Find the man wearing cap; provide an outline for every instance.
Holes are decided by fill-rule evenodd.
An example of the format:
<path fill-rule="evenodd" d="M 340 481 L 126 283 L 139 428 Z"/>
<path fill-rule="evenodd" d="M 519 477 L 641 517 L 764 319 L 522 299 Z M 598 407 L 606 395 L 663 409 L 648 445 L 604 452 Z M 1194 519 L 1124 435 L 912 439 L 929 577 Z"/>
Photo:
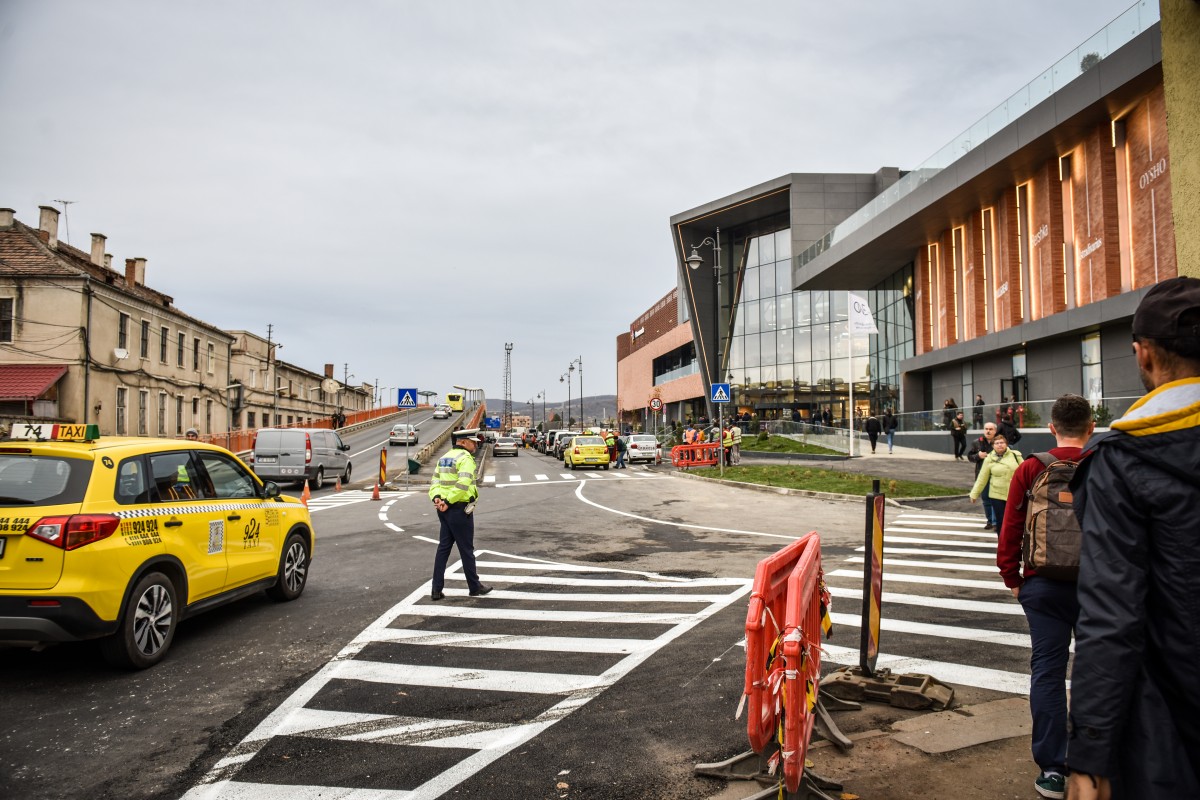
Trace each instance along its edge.
<path fill-rule="evenodd" d="M 473 512 L 478 493 L 475 481 L 476 463 L 473 455 L 483 438 L 478 428 L 452 431 L 452 448 L 438 460 L 433 476 L 429 496 L 437 510 L 440 523 L 439 545 L 436 552 L 431 595 L 431 600 L 438 601 L 444 598 L 444 574 L 452 546 L 457 546 L 471 597 L 485 595 L 492 589 L 480 582 L 476 569 L 473 542 L 474 533 Z"/>
<path fill-rule="evenodd" d="M 198 440 L 198 433 L 197 429 L 193 427 L 194 428 L 188 428 L 185 434 L 185 438 L 188 440 Z"/>
<path fill-rule="evenodd" d="M 1074 800 L 1097 798 L 1200 798 L 1200 606 L 1200 540 L 1197 510 L 1200 505 L 1200 279 L 1180 277 L 1157 284 L 1143 298 L 1133 318 L 1133 350 L 1147 394 L 1112 424 L 1112 432 L 1091 439 L 1072 485 L 1074 510 L 1081 523 L 1082 537 L 1077 595 L 1080 607 L 1072 682 L 1067 762 L 1070 769 L 1069 796 Z"/>

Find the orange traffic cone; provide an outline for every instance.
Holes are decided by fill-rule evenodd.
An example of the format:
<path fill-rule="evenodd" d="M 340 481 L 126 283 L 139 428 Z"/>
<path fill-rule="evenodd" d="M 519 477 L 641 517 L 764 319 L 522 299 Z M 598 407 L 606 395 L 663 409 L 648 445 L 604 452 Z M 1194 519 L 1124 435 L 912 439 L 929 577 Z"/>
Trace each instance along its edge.
<path fill-rule="evenodd" d="M 375 482 L 371 500 L 377 501 L 381 500 L 380 492 L 379 487 L 379 483 Z"/>
<path fill-rule="evenodd" d="M 303 488 L 301 496 L 301 501 L 307 508 L 310 498 L 311 500 L 311 494 L 308 482 L 306 480 L 303 485 Z"/>
<path fill-rule="evenodd" d="M 342 492 L 342 487 L 340 479 L 340 476 L 335 476 L 335 492 Z"/>

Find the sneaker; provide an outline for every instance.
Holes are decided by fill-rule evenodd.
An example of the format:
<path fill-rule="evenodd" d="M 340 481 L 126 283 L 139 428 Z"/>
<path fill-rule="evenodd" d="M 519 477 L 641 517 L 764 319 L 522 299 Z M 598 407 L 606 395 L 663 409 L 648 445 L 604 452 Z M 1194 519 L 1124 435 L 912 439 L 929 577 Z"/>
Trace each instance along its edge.
<path fill-rule="evenodd" d="M 1060 800 L 1065 797 L 1065 778 L 1062 774 L 1052 771 L 1044 771 L 1035 779 L 1034 788 L 1042 797 Z"/>
<path fill-rule="evenodd" d="M 431 601 L 441 601 L 445 596 L 442 591 L 434 590 L 431 594 Z"/>

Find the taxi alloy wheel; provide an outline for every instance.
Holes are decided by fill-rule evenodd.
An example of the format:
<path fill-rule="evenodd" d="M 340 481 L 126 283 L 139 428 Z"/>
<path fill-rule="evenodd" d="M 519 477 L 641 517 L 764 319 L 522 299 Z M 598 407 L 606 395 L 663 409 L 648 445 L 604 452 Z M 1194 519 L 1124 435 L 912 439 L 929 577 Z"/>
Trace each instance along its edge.
<path fill-rule="evenodd" d="M 173 639 L 178 620 L 176 590 L 173 583 L 162 573 L 150 572 L 141 579 L 130 594 L 118 632 L 102 641 L 102 650 L 106 659 L 115 665 L 138 669 L 145 669 L 159 662 L 165 655 Z"/>
<path fill-rule="evenodd" d="M 309 566 L 309 551 L 307 542 L 301 534 L 293 533 L 288 538 L 282 553 L 276 583 L 268 592 L 272 598 L 283 601 L 289 601 L 298 598 L 305 588 Z"/>

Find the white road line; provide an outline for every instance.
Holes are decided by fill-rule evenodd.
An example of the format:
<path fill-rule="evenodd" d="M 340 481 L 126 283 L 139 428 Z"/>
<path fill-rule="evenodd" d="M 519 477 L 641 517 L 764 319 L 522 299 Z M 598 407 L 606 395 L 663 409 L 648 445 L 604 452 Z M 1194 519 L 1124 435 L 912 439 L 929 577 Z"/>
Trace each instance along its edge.
<path fill-rule="evenodd" d="M 918 514 L 905 512 L 895 518 L 897 522 L 902 522 L 912 520 L 924 520 L 928 521 L 932 524 L 961 525 L 977 525 L 982 526 L 984 523 L 966 516 L 954 516 L 931 514 Z M 924 522 L 920 524 L 928 524 Z"/>
<path fill-rule="evenodd" d="M 1013 616 L 1023 616 L 1023 609 L 1019 604 L 988 601 L 965 600 L 956 598 L 915 595 L 883 591 L 882 602 L 888 604 L 913 605 L 917 606 Z M 829 586 L 828 590 L 832 596 L 856 600 L 861 602 L 863 590 L 859 589 Z M 885 582 L 889 579 L 885 573 Z"/>
<path fill-rule="evenodd" d="M 960 528 L 948 529 L 908 527 L 904 526 L 898 527 L 888 522 L 885 526 L 885 534 L 920 534 L 978 538 L 990 542 L 995 545 L 997 537 L 995 532 L 980 530 L 978 533 Z"/>
<path fill-rule="evenodd" d="M 405 532 L 404 529 L 390 522 L 385 522 L 385 526 L 391 530 L 398 532 Z"/>
<path fill-rule="evenodd" d="M 988 560 L 995 561 L 995 553 L 979 553 L 963 551 L 941 550 L 918 548 L 888 547 L 885 540 L 884 552 L 885 556 L 890 554 L 895 555 L 913 555 L 940 556 Z M 865 552 L 865 547 L 857 547 L 854 552 Z"/>
<path fill-rule="evenodd" d="M 895 567 L 923 568 L 937 570 L 963 571 L 974 572 L 987 572 L 999 575 L 994 565 L 989 566 L 972 564 L 961 564 L 944 562 L 892 560 L 885 562 L 885 569 Z M 845 560 L 850 563 L 864 563 L 864 558 L 855 556 Z M 889 578 L 885 570 L 885 581 Z"/>
<path fill-rule="evenodd" d="M 656 519 L 620 510 L 602 505 L 583 496 L 582 491 L 586 483 L 582 481 L 575 491 L 577 498 L 583 502 L 596 508 L 613 514 L 654 524 L 668 525 L 683 529 L 704 530 L 722 533 L 732 533 L 793 541 L 798 540 L 798 536 L 735 529 L 719 528 L 714 526 L 682 523 Z"/>
<path fill-rule="evenodd" d="M 544 474 L 535 474 L 534 478 L 538 481 L 548 481 L 548 476 Z"/>
<path fill-rule="evenodd" d="M 446 688 L 464 688 L 491 691 L 507 691 L 534 694 L 566 694 L 603 685 L 596 676 L 555 673 L 523 672 L 504 670 L 451 668 L 420 665 L 378 662 L 351 659 L 341 661 L 331 677 L 335 679 L 354 680 L 401 685 Z"/>
<path fill-rule="evenodd" d="M 495 599 L 523 600 L 528 601 L 581 602 L 607 603 L 612 602 L 651 602 L 674 603 L 711 603 L 720 601 L 725 595 L 677 594 L 632 594 L 610 593 L 581 593 L 525 592 L 496 589 L 488 595 Z"/>
<path fill-rule="evenodd" d="M 877 668 L 890 668 L 895 673 L 915 673 L 928 674 L 943 682 L 995 690 L 1014 694 L 1029 695 L 1030 675 L 962 664 L 906 657 L 882 653 L 877 658 Z M 859 649 L 855 648 L 822 644 L 823 661 L 843 665 L 859 665 Z"/>
<path fill-rule="evenodd" d="M 708 587 L 741 585 L 745 580 L 733 578 L 691 579 L 676 579 L 676 582 L 657 582 L 645 580 L 621 580 L 578 578 L 550 578 L 517 574 L 493 576 L 507 584 L 529 584 L 559 586 L 602 587 L 625 588 L 660 589 L 672 590 L 679 588 L 679 580 L 685 580 L 689 587 Z"/>
<path fill-rule="evenodd" d="M 979 542 L 959 540 L 928 539 L 898 536 L 889 536 L 885 535 L 885 543 L 902 544 L 929 544 L 936 545 L 990 549 L 995 552 L 997 545 L 995 538 L 990 542 Z"/>
<path fill-rule="evenodd" d="M 1005 592 L 1009 591 L 1004 585 L 997 574 L 995 580 L 987 581 L 957 578 L 889 572 L 888 567 L 905 562 L 885 562 L 885 567 L 883 580 L 885 584 L 890 582 L 913 583 L 961 588 L 991 590 Z M 863 576 L 861 571 L 839 569 L 826 573 L 827 577 L 841 577 L 854 578 L 861 582 Z M 861 563 L 864 559 L 856 559 Z"/>
<path fill-rule="evenodd" d="M 403 629 L 389 628 L 379 632 L 374 641 L 446 647 L 513 650 L 543 652 L 572 652 L 602 654 L 628 654 L 655 645 L 652 639 L 535 636 L 426 631 L 421 629 Z"/>
<path fill-rule="evenodd" d="M 496 481 L 496 476 L 492 475 L 486 475 L 483 479 L 484 484 L 495 483 Z"/>
<path fill-rule="evenodd" d="M 573 481 L 581 479 L 576 476 L 570 473 L 560 473 L 560 477 L 565 480 Z"/>
<path fill-rule="evenodd" d="M 687 621 L 693 615 L 681 613 L 677 614 L 655 613 L 568 611 L 544 610 L 497 609 L 484 606 L 477 607 L 422 605 L 414 609 L 415 613 L 430 617 L 473 619 L 568 622 L 606 624 L 647 624 L 676 625 Z"/>
<path fill-rule="evenodd" d="M 961 640 L 1000 645 L 1030 648 L 1030 638 L 1028 634 L 1022 634 L 963 627 L 941 625 L 885 617 L 880 622 L 883 631 Z M 835 625 L 843 625 L 861 628 L 861 615 L 831 612 L 830 616 Z"/>
<path fill-rule="evenodd" d="M 186 793 L 181 800 L 212 800 L 216 798 L 223 800 L 413 800 L 413 795 L 410 791 L 340 787 L 266 784 L 237 781 L 220 781 L 215 783 L 194 788 Z"/>

